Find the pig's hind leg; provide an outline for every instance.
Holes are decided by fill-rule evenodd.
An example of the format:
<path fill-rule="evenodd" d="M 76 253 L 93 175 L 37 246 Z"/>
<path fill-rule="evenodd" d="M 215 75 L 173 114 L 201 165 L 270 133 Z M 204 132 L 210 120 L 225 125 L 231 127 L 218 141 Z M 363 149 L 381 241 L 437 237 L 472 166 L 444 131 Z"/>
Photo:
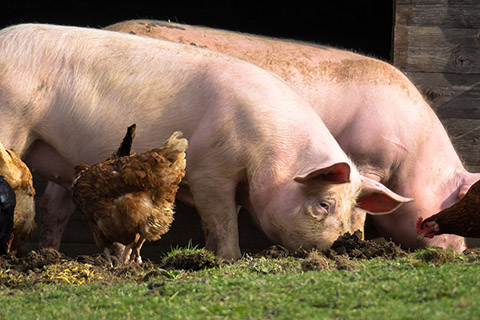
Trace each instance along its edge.
<path fill-rule="evenodd" d="M 72 201 L 69 191 L 57 184 L 52 182 L 48 182 L 44 193 L 41 199 L 39 214 L 39 246 L 54 248 L 59 250 L 63 233 L 65 230 L 71 215 L 74 211 L 75 207 Z"/>
<path fill-rule="evenodd" d="M 62 236 L 68 224 L 70 216 L 74 212 L 76 208 L 73 202 L 69 191 L 57 184 L 52 182 L 48 182 L 43 195 L 40 200 L 39 219 L 39 247 L 42 248 L 47 247 L 59 250 L 61 244 Z M 121 243 L 115 242 L 109 247 L 109 253 L 117 257 L 120 257 L 124 251 L 124 247 Z"/>

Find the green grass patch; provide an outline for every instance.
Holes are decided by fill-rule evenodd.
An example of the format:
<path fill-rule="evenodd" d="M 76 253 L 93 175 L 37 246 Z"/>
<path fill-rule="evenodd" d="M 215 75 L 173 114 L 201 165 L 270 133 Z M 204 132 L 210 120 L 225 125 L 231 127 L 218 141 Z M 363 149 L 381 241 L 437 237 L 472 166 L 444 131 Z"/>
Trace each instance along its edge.
<path fill-rule="evenodd" d="M 421 250 L 402 258 L 388 259 L 378 257 L 368 260 L 355 260 L 350 268 L 339 270 L 334 268 L 335 262 L 330 261 L 330 267 L 306 272 L 305 263 L 308 257 L 300 258 L 289 256 L 277 258 L 247 256 L 234 263 L 220 262 L 200 248 L 174 249 L 164 260 L 174 257 L 191 255 L 200 261 L 210 261 L 218 264 L 196 270 L 158 267 L 156 271 L 142 281 L 128 281 L 123 283 L 60 284 L 56 282 L 35 284 L 27 288 L 10 288 L 3 286 L 0 292 L 0 318 L 11 319 L 271 319 L 472 319 L 480 318 L 480 261 L 477 256 L 469 257 L 438 249 Z M 87 276 L 83 271 L 74 269 L 77 280 L 96 275 L 91 269 Z M 66 274 L 64 269 L 59 269 L 61 274 Z M 52 272 L 52 267 L 44 269 Z"/>

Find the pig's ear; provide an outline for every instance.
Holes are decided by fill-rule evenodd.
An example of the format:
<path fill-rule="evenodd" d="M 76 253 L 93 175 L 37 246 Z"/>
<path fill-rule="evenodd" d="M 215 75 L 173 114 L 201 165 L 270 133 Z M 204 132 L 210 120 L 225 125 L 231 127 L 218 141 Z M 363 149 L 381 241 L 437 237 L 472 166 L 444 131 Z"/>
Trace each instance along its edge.
<path fill-rule="evenodd" d="M 294 181 L 304 184 L 317 183 L 321 183 L 340 184 L 350 182 L 350 164 L 343 162 L 339 162 L 341 163 L 336 163 L 328 167 L 313 169 L 306 173 L 295 177 Z"/>
<path fill-rule="evenodd" d="M 404 197 L 397 194 L 380 183 L 374 180 L 364 176 L 361 176 L 361 192 L 359 197 L 357 200 L 357 206 L 362 209 L 367 211 L 369 214 L 376 215 L 386 214 L 392 212 L 404 203 L 407 203 L 413 201 L 413 199 Z"/>

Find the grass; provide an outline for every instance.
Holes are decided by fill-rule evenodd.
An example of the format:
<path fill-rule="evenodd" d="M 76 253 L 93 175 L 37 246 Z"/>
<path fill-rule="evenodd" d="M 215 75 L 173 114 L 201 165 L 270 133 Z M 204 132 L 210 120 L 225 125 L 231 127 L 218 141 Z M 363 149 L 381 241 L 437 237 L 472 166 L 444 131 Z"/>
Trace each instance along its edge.
<path fill-rule="evenodd" d="M 275 259 L 246 257 L 235 263 L 192 272 L 175 270 L 166 272 L 145 282 L 110 285 L 100 284 L 81 285 L 57 284 L 40 284 L 27 289 L 14 289 L 2 288 L 0 292 L 0 318 L 7 319 L 259 319 L 480 319 L 480 265 L 478 261 L 469 262 L 460 255 L 453 255 L 451 260 L 440 264 L 429 257 L 433 250 L 423 250 L 407 257 L 390 260 L 379 258 L 359 261 L 360 268 L 348 270 L 303 271 L 300 260 L 291 257 Z M 201 253 L 203 249 L 187 248 L 188 253 Z M 178 248 L 170 256 L 184 252 Z"/>

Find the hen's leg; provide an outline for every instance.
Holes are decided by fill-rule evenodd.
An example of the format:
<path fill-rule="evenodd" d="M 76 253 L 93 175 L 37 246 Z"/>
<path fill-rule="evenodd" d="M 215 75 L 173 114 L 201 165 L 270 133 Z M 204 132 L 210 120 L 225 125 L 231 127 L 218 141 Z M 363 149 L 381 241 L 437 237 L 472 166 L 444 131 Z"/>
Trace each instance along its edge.
<path fill-rule="evenodd" d="M 145 238 L 141 237 L 139 233 L 138 236 L 133 246 L 132 247 L 132 251 L 130 261 L 135 261 L 135 262 L 140 264 L 142 263 L 142 259 L 140 253 L 140 251 L 145 241 Z"/>
<path fill-rule="evenodd" d="M 110 265 L 110 267 L 114 268 L 113 267 L 113 265 L 111 256 L 110 251 L 108 247 L 105 247 L 104 249 L 104 253 Z"/>

